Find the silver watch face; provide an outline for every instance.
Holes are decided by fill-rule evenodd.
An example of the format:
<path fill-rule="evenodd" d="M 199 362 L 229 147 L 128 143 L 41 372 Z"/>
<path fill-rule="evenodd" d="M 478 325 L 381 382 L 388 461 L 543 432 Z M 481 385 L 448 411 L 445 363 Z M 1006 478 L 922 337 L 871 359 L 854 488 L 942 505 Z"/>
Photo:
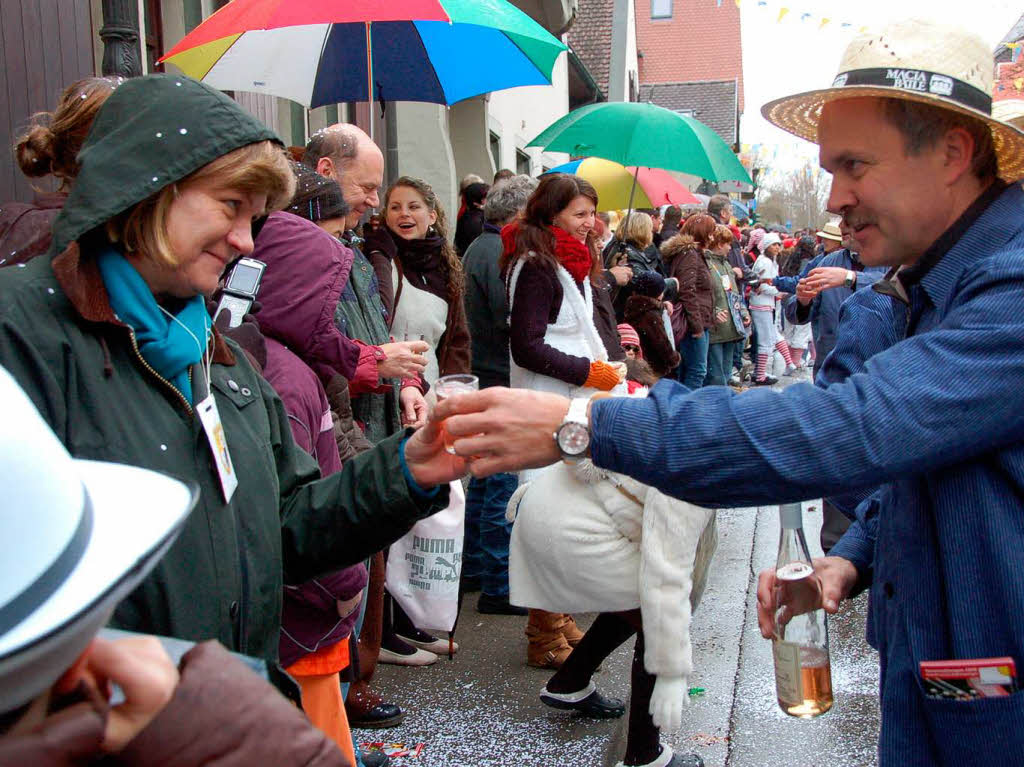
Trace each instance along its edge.
<path fill-rule="evenodd" d="M 584 455 L 589 446 L 590 437 L 588 429 L 585 425 L 575 422 L 569 422 L 561 425 L 557 434 L 557 440 L 558 446 L 562 453 L 569 456 L 579 456 Z"/>

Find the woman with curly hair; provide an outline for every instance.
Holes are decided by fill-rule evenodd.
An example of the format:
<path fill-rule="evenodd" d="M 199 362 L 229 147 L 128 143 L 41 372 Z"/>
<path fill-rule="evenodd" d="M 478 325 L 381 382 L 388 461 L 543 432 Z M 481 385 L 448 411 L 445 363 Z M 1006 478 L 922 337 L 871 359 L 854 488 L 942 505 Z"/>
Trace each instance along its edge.
<path fill-rule="evenodd" d="M 461 260 L 449 240 L 446 214 L 431 186 L 424 180 L 403 176 L 391 185 L 383 199 L 384 226 L 368 235 L 365 250 L 377 269 L 381 269 L 381 253 L 390 265 L 390 279 L 394 298 L 389 320 L 391 332 L 396 341 L 425 341 L 430 347 L 423 353 L 428 359 L 422 376 L 431 386 L 440 376 L 471 372 L 470 339 L 464 305 L 465 279 Z M 436 661 L 438 652 L 449 652 L 449 643 L 417 628 L 395 600 L 389 599 L 386 606 L 380 662 L 402 665 L 428 665 Z"/>
<path fill-rule="evenodd" d="M 449 240 L 446 214 L 433 189 L 426 181 L 403 175 L 388 189 L 384 198 L 384 227 L 368 236 L 366 243 L 366 254 L 382 253 L 390 260 L 394 298 L 390 321 L 391 330 L 396 340 L 425 340 L 430 346 L 424 378 L 431 384 L 440 376 L 470 372 L 470 342 L 464 307 L 465 280 L 461 261 Z"/>

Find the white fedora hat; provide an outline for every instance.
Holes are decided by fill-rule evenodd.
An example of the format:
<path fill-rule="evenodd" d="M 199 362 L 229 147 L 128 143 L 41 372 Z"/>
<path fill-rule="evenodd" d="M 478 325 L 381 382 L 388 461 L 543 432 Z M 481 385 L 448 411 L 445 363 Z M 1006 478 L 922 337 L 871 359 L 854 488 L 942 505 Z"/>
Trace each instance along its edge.
<path fill-rule="evenodd" d="M 894 22 L 881 31 L 861 35 L 850 43 L 843 55 L 838 72 L 830 88 L 807 92 L 772 101 L 762 107 L 762 114 L 768 121 L 793 134 L 816 143 L 818 123 L 824 104 L 836 100 L 863 97 L 887 97 L 927 103 L 975 118 L 990 126 L 1001 178 L 1011 182 L 1024 178 L 1024 132 L 1009 123 L 993 117 L 993 62 L 990 48 L 978 37 L 958 28 L 921 20 Z"/>
<path fill-rule="evenodd" d="M 816 232 L 817 237 L 842 242 L 842 234 L 839 225 L 836 221 L 827 222 L 822 229 Z"/>
<path fill-rule="evenodd" d="M 4 488 L 0 508 L 0 697 L 0 713 L 13 710 L 45 692 L 67 670 L 109 618 L 117 603 L 139 584 L 177 537 L 197 498 L 197 488 L 155 472 L 124 465 L 73 459 L 39 414 L 32 402 L 7 371 L 0 367 L 0 487 Z"/>

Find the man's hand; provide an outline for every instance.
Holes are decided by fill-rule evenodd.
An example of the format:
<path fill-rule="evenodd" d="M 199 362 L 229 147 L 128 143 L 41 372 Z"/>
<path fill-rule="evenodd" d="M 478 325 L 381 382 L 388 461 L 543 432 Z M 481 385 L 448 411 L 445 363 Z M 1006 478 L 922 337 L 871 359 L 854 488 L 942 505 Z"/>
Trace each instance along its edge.
<path fill-rule="evenodd" d="M 102 749 L 108 752 L 120 751 L 157 716 L 172 698 L 179 679 L 179 672 L 159 641 L 152 637 L 134 637 L 113 641 L 95 639 L 89 649 L 85 672 L 86 677 L 100 692 L 109 689 L 110 684 L 117 684 L 124 693 L 125 701 L 111 708 L 107 722 Z"/>
<path fill-rule="evenodd" d="M 818 290 L 811 285 L 806 277 L 798 282 L 796 295 L 798 302 L 805 306 L 809 306 L 818 294 Z"/>
<path fill-rule="evenodd" d="M 624 286 L 630 282 L 633 276 L 633 271 L 630 267 L 623 265 L 618 265 L 610 268 L 609 270 L 616 282 L 620 286 Z"/>
<path fill-rule="evenodd" d="M 454 447 L 459 456 L 465 456 L 472 474 L 477 477 L 546 466 L 561 458 L 553 437 L 568 411 L 569 399 L 558 395 L 531 391 L 490 387 L 481 391 L 457 394 L 438 404 L 428 421 L 427 429 L 435 419 L 445 421 L 445 428 L 454 439 Z"/>
<path fill-rule="evenodd" d="M 402 425 L 418 428 L 425 424 L 428 413 L 428 406 L 420 390 L 415 386 L 406 386 L 401 389 L 399 397 Z"/>
<path fill-rule="evenodd" d="M 832 288 L 844 286 L 848 270 L 840 267 L 817 267 L 809 272 L 805 279 L 817 292 Z"/>
<path fill-rule="evenodd" d="M 728 310 L 723 309 L 716 314 L 715 317 L 716 324 L 720 324 L 725 322 L 729 318 L 729 314 Z"/>
<path fill-rule="evenodd" d="M 427 418 L 426 424 L 415 432 L 405 443 L 405 458 L 407 467 L 418 485 L 424 490 L 459 479 L 467 473 L 467 459 L 450 453 L 445 449 L 441 422 L 432 415 Z"/>
<path fill-rule="evenodd" d="M 857 570 L 850 561 L 840 557 L 831 556 L 813 559 L 814 575 L 819 587 L 815 590 L 807 591 L 816 595 L 812 601 L 789 605 L 792 609 L 792 615 L 799 614 L 823 607 L 828 614 L 836 614 L 839 602 L 848 596 L 857 580 Z M 757 592 L 758 600 L 758 622 L 763 637 L 770 640 L 775 634 L 775 615 L 777 608 L 777 581 L 774 569 L 765 569 L 760 572 Z"/>
<path fill-rule="evenodd" d="M 424 340 L 395 342 L 380 345 L 387 359 L 378 362 L 378 374 L 380 379 L 395 378 L 415 378 L 424 370 L 427 364 L 427 358 L 422 354 L 429 349 L 429 345 Z"/>
<path fill-rule="evenodd" d="M 737 278 L 742 278 L 743 276 L 743 270 L 739 267 L 734 267 L 736 266 L 732 267 L 732 268 Z"/>

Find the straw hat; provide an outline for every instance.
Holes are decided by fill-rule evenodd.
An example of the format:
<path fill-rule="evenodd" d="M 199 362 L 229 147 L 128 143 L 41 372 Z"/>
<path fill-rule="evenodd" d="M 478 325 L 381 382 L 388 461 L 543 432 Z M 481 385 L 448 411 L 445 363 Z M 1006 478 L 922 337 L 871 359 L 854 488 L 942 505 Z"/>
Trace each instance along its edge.
<path fill-rule="evenodd" d="M 83 652 L 119 602 L 137 586 L 174 542 L 198 496 L 198 489 L 164 475 L 136 467 L 72 458 L 43 420 L 33 404 L 6 370 L 0 369 L 0 485 L 5 493 L 0 509 L 0 541 L 4 542 L 0 563 L 0 713 L 13 710 L 49 689 Z"/>
<path fill-rule="evenodd" d="M 994 118 L 1003 122 L 1007 122 L 1021 129 L 1024 129 L 1024 100 L 1020 99 L 1006 99 L 1004 100 L 996 101 L 993 105 L 992 113 Z"/>
<path fill-rule="evenodd" d="M 823 104 L 836 100 L 861 97 L 889 97 L 930 104 L 975 118 L 990 125 L 1001 178 L 1012 182 L 1024 177 L 1024 131 L 992 116 L 993 65 L 991 51 L 981 39 L 958 28 L 921 20 L 908 20 L 891 24 L 881 31 L 858 36 L 846 49 L 831 87 L 778 99 L 762 106 L 762 115 L 771 123 L 806 140 L 817 143 L 817 128 Z"/>
<path fill-rule="evenodd" d="M 827 239 L 839 242 L 842 242 L 842 234 L 837 222 L 831 221 L 824 225 L 822 229 L 816 232 L 817 236 L 823 239 Z"/>

